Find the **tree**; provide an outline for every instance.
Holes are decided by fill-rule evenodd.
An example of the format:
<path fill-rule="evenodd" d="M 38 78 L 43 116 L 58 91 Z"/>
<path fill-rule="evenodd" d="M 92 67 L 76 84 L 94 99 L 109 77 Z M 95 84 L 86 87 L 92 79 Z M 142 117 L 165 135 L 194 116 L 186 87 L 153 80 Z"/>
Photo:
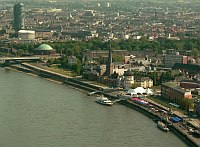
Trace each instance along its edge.
<path fill-rule="evenodd" d="M 192 51 L 192 55 L 194 59 L 197 59 L 199 56 L 200 51 L 196 48 L 193 48 Z"/>
<path fill-rule="evenodd" d="M 47 63 L 50 65 L 54 64 L 53 63 L 53 59 L 51 58 L 47 60 Z"/>
<path fill-rule="evenodd" d="M 147 76 L 153 80 L 153 83 L 156 87 L 158 85 L 157 80 L 157 75 L 154 71 L 154 73 L 148 73 Z"/>
<path fill-rule="evenodd" d="M 165 74 L 164 71 L 161 75 L 159 83 L 160 81 L 160 83 L 164 82 L 168 82 L 174 80 L 174 78 L 171 72 L 167 71 Z"/>
<path fill-rule="evenodd" d="M 66 50 L 66 55 L 69 56 L 73 55 L 73 50 L 69 49 Z"/>
<path fill-rule="evenodd" d="M 18 49 L 16 55 L 18 56 L 22 56 L 24 54 L 24 50 L 23 49 L 19 49 L 19 51 Z"/>
<path fill-rule="evenodd" d="M 80 75 L 81 73 L 82 65 L 80 60 L 78 59 L 77 58 L 76 71 L 77 75 Z"/>
<path fill-rule="evenodd" d="M 124 57 L 122 56 L 117 55 L 113 55 L 113 62 L 123 62 L 124 61 Z"/>

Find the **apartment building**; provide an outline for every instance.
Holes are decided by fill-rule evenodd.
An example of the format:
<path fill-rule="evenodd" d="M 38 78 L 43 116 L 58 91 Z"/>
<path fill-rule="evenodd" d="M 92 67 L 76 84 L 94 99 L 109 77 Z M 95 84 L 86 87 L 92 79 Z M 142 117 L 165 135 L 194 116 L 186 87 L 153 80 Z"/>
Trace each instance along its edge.
<path fill-rule="evenodd" d="M 180 87 L 179 83 L 172 82 L 168 82 L 166 83 L 162 83 L 161 88 L 161 95 L 162 97 L 167 99 L 183 107 L 184 108 L 188 108 L 189 106 L 188 100 L 191 100 L 192 98 L 192 96 L 191 91 Z"/>
<path fill-rule="evenodd" d="M 176 63 L 188 64 L 187 63 L 188 59 L 187 56 L 181 55 L 179 55 L 179 52 L 174 53 L 173 51 L 165 55 L 163 55 L 163 63 L 164 67 L 169 68 L 170 68 Z"/>

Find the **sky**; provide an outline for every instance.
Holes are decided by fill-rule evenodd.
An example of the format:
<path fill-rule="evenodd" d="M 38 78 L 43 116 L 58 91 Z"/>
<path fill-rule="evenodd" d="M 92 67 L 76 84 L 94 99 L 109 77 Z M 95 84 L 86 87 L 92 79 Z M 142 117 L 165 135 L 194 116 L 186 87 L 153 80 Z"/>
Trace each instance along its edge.
<path fill-rule="evenodd" d="M 6 2 L 10 1 L 15 2 L 29 2 L 34 1 L 32 2 L 38 1 L 36 2 L 41 1 L 41 2 L 48 1 L 56 1 L 60 2 L 75 1 L 80 1 L 78 2 L 85 1 L 94 1 L 99 2 L 106 1 L 104 2 L 109 1 L 107 2 L 111 1 L 113 2 L 116 1 L 134 1 L 132 2 L 137 1 L 137 2 L 140 1 L 152 2 L 150 1 L 155 2 L 171 2 L 169 1 L 176 2 L 196 2 L 200 3 L 200 0 L 0 0 L 1 3 L 2 1 Z"/>

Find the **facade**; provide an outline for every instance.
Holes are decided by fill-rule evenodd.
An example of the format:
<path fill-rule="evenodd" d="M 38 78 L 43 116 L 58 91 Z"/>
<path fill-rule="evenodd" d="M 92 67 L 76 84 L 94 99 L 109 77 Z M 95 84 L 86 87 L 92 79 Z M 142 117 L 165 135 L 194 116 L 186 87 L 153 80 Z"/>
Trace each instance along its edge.
<path fill-rule="evenodd" d="M 192 99 L 192 96 L 191 91 L 185 89 L 180 87 L 178 83 L 170 82 L 166 82 L 168 83 L 163 83 L 161 86 L 161 95 L 162 97 L 167 99 L 180 105 L 185 108 L 189 108 L 189 105 L 188 100 Z"/>
<path fill-rule="evenodd" d="M 25 30 L 19 30 L 18 33 L 18 38 L 24 40 L 35 40 L 35 31 Z"/>
<path fill-rule="evenodd" d="M 36 30 L 35 33 L 35 38 L 38 39 L 47 39 L 52 37 L 54 33 L 54 31 L 48 30 Z"/>
<path fill-rule="evenodd" d="M 187 56 L 177 55 L 164 55 L 163 58 L 163 62 L 164 66 L 168 68 L 172 67 L 175 63 L 178 63 L 187 64 Z"/>
<path fill-rule="evenodd" d="M 35 31 L 25 30 L 19 30 L 18 33 L 18 40 L 19 38 L 18 42 L 23 43 L 28 43 L 36 41 L 35 40 Z"/>
<path fill-rule="evenodd" d="M 102 76 L 103 76 L 106 71 L 106 65 L 101 65 L 98 67 L 99 71 L 99 75 Z"/>
<path fill-rule="evenodd" d="M 126 71 L 124 75 L 125 75 L 125 88 L 129 89 L 133 87 L 134 83 L 134 77 L 133 73 L 129 70 L 127 71 Z"/>
<path fill-rule="evenodd" d="M 145 88 L 149 88 L 153 86 L 153 80 L 151 78 L 147 77 L 142 77 L 141 80 L 141 87 Z"/>
<path fill-rule="evenodd" d="M 24 21 L 24 4 L 22 3 L 18 3 L 14 5 L 14 13 L 13 11 L 14 15 L 13 13 L 14 16 L 13 27 L 15 31 L 20 31 L 18 30 L 24 29 L 24 24 L 25 26 Z"/>
<path fill-rule="evenodd" d="M 124 74 L 127 70 L 128 69 L 123 68 L 119 68 L 115 66 L 114 65 L 113 72 L 113 73 L 117 73 L 119 76 L 123 76 Z"/>
<path fill-rule="evenodd" d="M 127 55 L 129 56 L 124 56 L 124 63 L 127 64 L 133 62 L 133 59 L 136 57 L 133 55 Z"/>
<path fill-rule="evenodd" d="M 140 78 L 135 80 L 135 85 L 137 85 L 137 86 L 145 88 L 149 88 L 153 86 L 153 80 L 151 78 L 147 77 L 142 77 Z"/>
<path fill-rule="evenodd" d="M 87 50 L 85 53 L 86 58 L 87 60 L 96 61 L 100 61 L 104 63 L 102 64 L 106 64 L 106 63 L 108 60 L 109 52 L 107 51 L 102 51 L 104 50 L 98 51 L 100 50 L 93 51 Z M 115 55 L 123 57 L 128 55 L 130 53 L 126 50 L 112 50 L 112 54 Z"/>

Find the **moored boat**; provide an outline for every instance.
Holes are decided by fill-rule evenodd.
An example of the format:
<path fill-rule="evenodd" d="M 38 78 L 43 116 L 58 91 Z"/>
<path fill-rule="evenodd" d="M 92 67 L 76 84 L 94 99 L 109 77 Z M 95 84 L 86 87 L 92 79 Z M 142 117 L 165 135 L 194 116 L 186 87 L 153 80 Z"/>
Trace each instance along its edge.
<path fill-rule="evenodd" d="M 96 102 L 101 104 L 109 106 L 113 105 L 113 102 L 106 97 L 102 95 L 96 98 Z"/>
<path fill-rule="evenodd" d="M 166 132 L 169 131 L 169 127 L 168 129 L 167 125 L 160 121 L 158 121 L 157 124 L 158 127 L 162 130 Z"/>
<path fill-rule="evenodd" d="M 93 91 L 86 94 L 89 96 L 91 96 L 99 92 L 97 91 Z"/>

